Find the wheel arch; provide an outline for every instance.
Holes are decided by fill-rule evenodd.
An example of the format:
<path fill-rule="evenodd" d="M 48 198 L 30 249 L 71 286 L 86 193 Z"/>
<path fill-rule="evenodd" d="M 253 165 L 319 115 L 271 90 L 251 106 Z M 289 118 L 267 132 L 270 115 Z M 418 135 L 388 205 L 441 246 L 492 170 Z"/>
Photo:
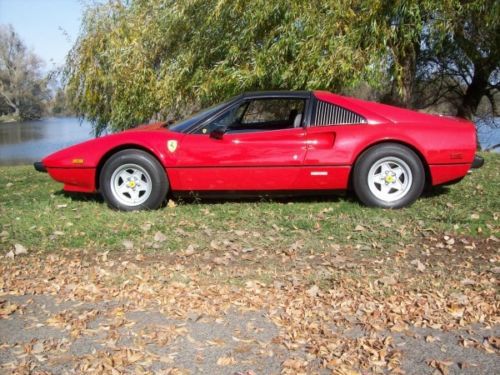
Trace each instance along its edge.
<path fill-rule="evenodd" d="M 432 177 L 428 163 L 421 151 L 413 145 L 403 141 L 395 139 L 385 139 L 370 144 L 363 148 L 356 156 L 349 174 L 349 182 L 348 189 L 352 191 L 352 184 L 354 171 L 354 167 L 362 155 L 369 150 L 375 147 L 386 144 L 397 144 L 405 147 L 411 150 L 418 156 L 423 167 L 425 172 L 425 189 L 432 185 Z"/>
<path fill-rule="evenodd" d="M 138 150 L 143 151 L 147 153 L 156 159 L 162 167 L 164 166 L 160 159 L 153 151 L 146 147 L 136 144 L 122 144 L 111 149 L 106 152 L 100 159 L 98 164 L 96 168 L 95 179 L 95 187 L 97 191 L 101 187 L 99 186 L 100 182 L 100 176 L 102 169 L 104 165 L 112 156 L 118 152 L 125 150 Z M 167 170 L 163 167 L 165 174 L 169 181 Z"/>

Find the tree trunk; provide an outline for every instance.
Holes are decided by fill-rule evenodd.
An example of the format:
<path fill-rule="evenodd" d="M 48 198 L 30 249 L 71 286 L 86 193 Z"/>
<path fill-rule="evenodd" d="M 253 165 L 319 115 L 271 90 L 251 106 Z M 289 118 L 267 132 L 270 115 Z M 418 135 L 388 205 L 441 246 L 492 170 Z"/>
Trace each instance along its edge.
<path fill-rule="evenodd" d="M 481 100 L 483 96 L 487 93 L 489 73 L 483 69 L 478 68 L 478 64 L 476 64 L 471 84 L 468 86 L 459 108 L 457 108 L 457 116 L 465 118 L 471 120 L 476 113 Z"/>
<path fill-rule="evenodd" d="M 419 41 L 406 46 L 401 52 L 394 54 L 396 64 L 398 65 L 401 70 L 401 74 L 400 79 L 397 80 L 396 85 L 396 90 L 393 90 L 393 100 L 395 104 L 407 108 L 412 108 L 413 104 L 413 96 L 415 84 L 416 70 L 416 64 L 418 56 L 420 52 Z"/>
<path fill-rule="evenodd" d="M 4 98 L 6 104 L 14 111 L 14 115 L 15 117 L 19 117 L 20 112 L 19 107 L 19 105 L 11 100 L 8 96 L 8 95 L 0 91 L 0 95 Z"/>

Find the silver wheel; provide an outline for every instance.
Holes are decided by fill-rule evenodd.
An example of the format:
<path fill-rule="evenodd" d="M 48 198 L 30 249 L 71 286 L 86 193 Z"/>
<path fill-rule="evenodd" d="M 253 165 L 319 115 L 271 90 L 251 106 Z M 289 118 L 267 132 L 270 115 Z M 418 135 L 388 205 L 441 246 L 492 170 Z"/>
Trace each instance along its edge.
<path fill-rule="evenodd" d="M 112 175 L 110 181 L 110 189 L 115 199 L 122 204 L 130 207 L 142 205 L 150 197 L 152 190 L 152 181 L 148 172 L 142 167 L 136 164 L 131 163 L 122 165 L 115 170 Z"/>
<path fill-rule="evenodd" d="M 411 189 L 413 181 L 413 176 L 410 168 L 406 162 L 399 158 L 395 157 L 384 157 L 373 164 L 368 173 L 368 186 L 372 194 L 377 198 L 388 203 L 394 202 L 406 196 Z"/>

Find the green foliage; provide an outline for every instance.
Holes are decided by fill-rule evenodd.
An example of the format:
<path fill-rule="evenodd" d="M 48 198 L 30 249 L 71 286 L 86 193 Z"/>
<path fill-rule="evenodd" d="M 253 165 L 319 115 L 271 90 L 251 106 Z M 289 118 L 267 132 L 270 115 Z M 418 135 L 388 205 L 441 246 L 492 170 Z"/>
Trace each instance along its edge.
<path fill-rule="evenodd" d="M 482 51 L 497 51 L 498 34 L 491 36 L 490 31 L 498 29 L 498 17 L 483 14 L 492 0 L 465 1 L 461 0 L 399 0 L 392 2 L 381 0 L 329 1 L 247 0 L 132 0 L 125 2 L 114 0 L 88 9 L 84 18 L 81 34 L 68 58 L 66 77 L 68 92 L 78 113 L 93 122 L 97 133 L 109 125 L 112 130 L 120 130 L 151 119 L 168 119 L 221 100 L 246 90 L 271 89 L 325 89 L 335 91 L 347 91 L 362 84 L 384 90 L 389 87 L 400 105 L 411 106 L 419 80 L 440 77 L 430 63 L 445 51 L 458 50 L 465 52 L 455 56 L 447 54 L 448 66 L 459 66 L 469 70 L 478 67 L 460 41 L 458 30 L 474 23 L 477 35 L 483 37 L 485 44 L 473 43 Z M 472 80 L 443 80 L 463 88 L 472 84 Z M 475 40 L 470 32 L 463 32 L 465 39 Z"/>
<path fill-rule="evenodd" d="M 358 49 L 360 34 L 354 31 L 360 12 L 356 2 L 291 1 L 196 0 L 179 2 L 163 0 L 141 1 L 136 0 L 127 5 L 116 2 L 89 9 L 84 20 L 82 33 L 69 58 L 67 74 L 68 85 L 78 112 L 93 121 L 98 131 L 108 124 L 114 129 L 122 129 L 155 116 L 162 118 L 191 111 L 195 107 L 210 104 L 246 90 L 263 89 L 324 89 L 339 90 L 345 87 L 350 87 L 363 80 L 376 80 L 378 71 L 375 51 Z"/>
<path fill-rule="evenodd" d="M 391 2 L 377 0 L 367 2 L 367 20 L 364 26 L 364 44 L 374 46 L 387 58 L 388 76 L 392 85 L 391 100 L 404 106 L 415 106 L 423 108 L 445 101 L 453 105 L 455 114 L 469 118 L 476 114 L 481 98 L 485 96 L 490 100 L 494 113 L 499 113 L 495 109 L 495 93 L 499 90 L 500 74 L 500 2 L 493 0 L 399 0 Z"/>

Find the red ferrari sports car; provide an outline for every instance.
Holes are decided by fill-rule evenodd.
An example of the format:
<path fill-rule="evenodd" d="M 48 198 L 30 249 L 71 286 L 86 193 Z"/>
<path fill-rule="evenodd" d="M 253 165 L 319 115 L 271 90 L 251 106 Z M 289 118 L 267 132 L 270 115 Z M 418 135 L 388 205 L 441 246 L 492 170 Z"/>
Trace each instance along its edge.
<path fill-rule="evenodd" d="M 353 189 L 360 201 L 367 205 L 388 208 L 399 208 L 409 205 L 419 197 L 425 187 L 452 183 L 461 180 L 471 168 L 479 168 L 484 160 L 476 155 L 476 133 L 473 123 L 461 119 L 431 115 L 319 91 L 308 92 L 263 92 L 245 93 L 174 124 L 156 123 L 101 137 L 64 149 L 48 156 L 34 166 L 39 171 L 48 172 L 52 178 L 64 184 L 64 190 L 74 192 L 100 192 L 111 207 L 123 210 L 156 209 L 164 203 L 168 194 L 178 195 L 191 192 L 232 193 L 303 193 Z"/>

